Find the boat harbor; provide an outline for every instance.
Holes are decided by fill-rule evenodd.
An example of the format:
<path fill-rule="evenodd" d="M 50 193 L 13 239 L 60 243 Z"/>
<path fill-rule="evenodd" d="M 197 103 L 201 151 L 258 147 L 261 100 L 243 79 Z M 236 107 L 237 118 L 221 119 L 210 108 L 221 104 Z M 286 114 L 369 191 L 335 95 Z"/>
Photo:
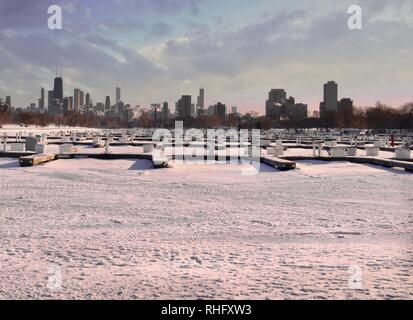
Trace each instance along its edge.
<path fill-rule="evenodd" d="M 181 138 L 173 131 L 169 137 L 163 136 L 159 139 L 153 139 L 154 129 L 127 129 L 123 130 L 63 130 L 37 134 L 19 131 L 12 134 L 5 132 L 1 135 L 0 157 L 19 158 L 21 166 L 32 166 L 58 160 L 85 158 L 108 160 L 121 159 L 140 159 L 152 161 L 154 168 L 165 168 L 172 165 L 176 161 L 185 160 L 186 163 L 194 163 L 205 162 L 222 164 L 229 163 L 244 163 L 259 161 L 280 170 L 296 170 L 296 162 L 302 161 L 347 162 L 380 166 L 387 168 L 401 168 L 409 172 L 413 172 L 413 161 L 411 154 L 413 137 L 407 134 L 393 135 L 373 135 L 355 136 L 318 132 L 296 133 L 269 131 L 261 133 L 258 146 L 251 134 L 242 138 L 237 131 L 210 137 L 203 131 L 187 130 Z"/>

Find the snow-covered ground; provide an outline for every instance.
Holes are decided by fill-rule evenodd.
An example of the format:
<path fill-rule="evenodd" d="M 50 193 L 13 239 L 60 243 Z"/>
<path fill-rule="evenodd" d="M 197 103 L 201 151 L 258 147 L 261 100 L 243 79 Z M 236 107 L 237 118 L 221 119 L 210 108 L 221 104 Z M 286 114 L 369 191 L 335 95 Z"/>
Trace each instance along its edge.
<path fill-rule="evenodd" d="M 412 236 L 413 174 L 378 167 L 346 163 L 300 162 L 296 171 L 280 172 L 264 165 L 257 176 L 242 176 L 241 165 L 176 165 L 169 169 L 153 170 L 150 163 L 142 160 L 105 160 L 84 159 L 60 160 L 36 167 L 20 168 L 16 159 L 2 159 L 0 165 L 0 299 L 17 298 L 112 298 L 116 299 L 185 298 L 247 299 L 350 298 L 413 298 L 413 240 Z"/>

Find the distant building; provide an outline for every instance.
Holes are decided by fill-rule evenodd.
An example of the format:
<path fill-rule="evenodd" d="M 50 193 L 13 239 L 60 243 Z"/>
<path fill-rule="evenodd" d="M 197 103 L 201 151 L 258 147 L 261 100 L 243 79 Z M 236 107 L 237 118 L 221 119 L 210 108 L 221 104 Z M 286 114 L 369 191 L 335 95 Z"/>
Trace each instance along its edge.
<path fill-rule="evenodd" d="M 124 113 L 125 105 L 122 101 L 118 101 L 116 106 L 116 110 L 118 114 L 119 115 L 123 115 Z"/>
<path fill-rule="evenodd" d="M 39 101 L 38 102 L 38 106 L 41 112 L 43 112 L 45 108 L 45 92 L 44 88 L 41 88 Z"/>
<path fill-rule="evenodd" d="M 75 110 L 79 110 L 80 108 L 81 103 L 80 96 L 80 89 L 76 88 L 74 90 L 74 100 L 73 105 L 74 103 L 73 107 Z"/>
<path fill-rule="evenodd" d="M 232 106 L 231 109 L 231 114 L 237 114 L 238 113 L 237 108 L 237 106 Z"/>
<path fill-rule="evenodd" d="M 338 111 L 338 86 L 336 82 L 332 81 L 328 81 L 324 86 L 323 91 L 324 98 L 323 102 L 320 103 L 320 117 L 322 118 L 328 113 L 337 113 Z"/>
<path fill-rule="evenodd" d="M 88 110 L 91 106 L 89 105 L 91 105 L 90 94 L 88 93 L 86 93 L 85 100 L 85 105 Z"/>
<path fill-rule="evenodd" d="M 63 99 L 63 79 L 60 77 L 56 77 L 54 80 L 54 87 L 53 91 L 54 93 L 53 98 L 57 100 L 62 101 Z"/>
<path fill-rule="evenodd" d="M 176 104 L 176 114 L 177 118 L 179 118 L 183 119 L 191 117 L 191 109 L 192 105 L 191 100 L 191 96 L 189 95 L 183 95 L 178 101 Z"/>
<path fill-rule="evenodd" d="M 226 116 L 227 111 L 226 109 L 226 105 L 221 103 L 222 102 L 218 102 L 215 106 L 214 104 L 214 115 L 219 117 L 221 118 L 225 118 Z"/>
<path fill-rule="evenodd" d="M 7 108 L 12 108 L 11 101 L 11 96 L 6 96 L 5 104 L 9 107 Z"/>
<path fill-rule="evenodd" d="M 54 86 L 53 90 L 48 92 L 48 111 L 49 115 L 53 116 L 62 115 L 63 113 L 63 81 L 62 77 L 56 77 L 54 80 Z"/>
<path fill-rule="evenodd" d="M 105 110 L 103 111 L 108 112 L 111 110 L 110 97 L 111 96 L 106 96 L 105 101 Z"/>
<path fill-rule="evenodd" d="M 105 111 L 105 104 L 101 102 L 97 102 L 99 103 L 96 103 L 96 110 L 99 112 L 104 113 Z"/>
<path fill-rule="evenodd" d="M 194 103 L 192 103 L 191 106 L 191 115 L 194 119 L 195 118 L 197 113 L 196 111 L 196 107 Z"/>
<path fill-rule="evenodd" d="M 48 109 L 50 109 L 53 103 L 53 101 L 54 97 L 53 99 L 54 94 L 53 90 L 49 90 L 48 93 Z"/>
<path fill-rule="evenodd" d="M 151 103 L 151 113 L 152 119 L 156 120 L 161 118 L 161 111 L 160 113 L 161 104 L 157 103 L 153 103 L 152 105 Z"/>
<path fill-rule="evenodd" d="M 63 113 L 66 117 L 72 110 L 73 108 L 73 98 L 71 97 L 65 97 L 63 100 Z"/>
<path fill-rule="evenodd" d="M 167 121 L 169 117 L 169 108 L 168 103 L 166 100 L 163 104 L 162 109 L 162 117 L 163 121 Z"/>
<path fill-rule="evenodd" d="M 290 119 L 297 120 L 302 120 L 307 118 L 308 116 L 308 104 L 298 103 L 294 105 L 289 112 L 290 118 Z"/>
<path fill-rule="evenodd" d="M 204 88 L 200 88 L 199 90 L 199 94 L 197 98 L 197 107 L 202 108 L 204 108 L 205 100 L 205 90 Z"/>
<path fill-rule="evenodd" d="M 295 120 L 299 120 L 306 119 L 308 115 L 308 107 L 306 104 L 300 103 L 296 103 L 294 97 L 289 97 L 285 102 L 285 103 L 281 105 L 281 112 L 280 116 L 285 119 Z"/>
<path fill-rule="evenodd" d="M 53 99 L 52 104 L 49 106 L 48 111 L 49 115 L 53 116 L 62 115 L 63 113 L 63 99 L 61 100 L 57 99 Z"/>
<path fill-rule="evenodd" d="M 269 96 L 267 101 L 266 102 L 266 111 L 265 113 L 267 117 L 271 118 L 275 118 L 279 119 L 281 115 L 281 106 L 285 103 L 287 95 L 285 90 L 283 89 L 271 89 L 269 93 Z"/>
<path fill-rule="evenodd" d="M 71 111 L 72 111 L 74 107 L 74 100 L 72 96 L 70 96 L 68 97 L 70 109 L 68 110 Z"/>
<path fill-rule="evenodd" d="M 349 98 L 342 98 L 338 104 L 338 112 L 341 113 L 353 113 L 353 100 L 352 100 Z"/>
<path fill-rule="evenodd" d="M 3 102 L 3 101 L 0 97 L 0 112 L 7 112 L 9 110 L 9 106 Z"/>
<path fill-rule="evenodd" d="M 79 93 L 79 98 L 80 102 L 79 103 L 79 107 L 83 107 L 85 105 L 84 98 L 84 93 L 81 89 Z"/>
<path fill-rule="evenodd" d="M 124 120 L 128 122 L 130 121 L 134 118 L 134 114 L 133 110 L 130 105 L 131 104 L 126 104 L 124 108 Z"/>
<path fill-rule="evenodd" d="M 296 103 L 295 98 L 291 96 L 287 99 L 287 92 L 283 89 L 272 89 L 269 93 L 269 97 L 266 103 L 266 116 L 273 119 L 279 120 L 284 119 L 296 120 L 301 120 L 307 118 L 307 114 L 308 112 L 306 104 Z"/>
<path fill-rule="evenodd" d="M 205 103 L 205 89 L 201 87 L 199 90 L 199 94 L 197 98 L 196 111 L 195 110 L 196 116 L 202 115 L 204 113 Z"/>
<path fill-rule="evenodd" d="M 118 104 L 121 100 L 121 91 L 120 87 L 116 87 L 116 104 Z"/>

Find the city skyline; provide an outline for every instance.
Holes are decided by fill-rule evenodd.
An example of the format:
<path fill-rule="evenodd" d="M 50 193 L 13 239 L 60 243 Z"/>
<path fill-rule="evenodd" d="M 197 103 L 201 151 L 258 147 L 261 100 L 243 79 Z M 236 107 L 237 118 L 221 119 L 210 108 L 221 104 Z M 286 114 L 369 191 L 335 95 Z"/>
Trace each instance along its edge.
<path fill-rule="evenodd" d="M 405 41 L 413 30 L 413 3 L 406 1 L 352 1 L 363 8 L 363 29 L 355 31 L 347 28 L 347 3 L 339 4 L 318 0 L 310 4 L 303 1 L 286 2 L 260 1 L 251 5 L 246 1 L 229 1 L 224 4 L 213 1 L 174 1 L 170 0 L 144 1 L 117 0 L 104 3 L 93 1 L 21 1 L 18 6 L 7 0 L 0 3 L 0 49 L 2 56 L 0 67 L 0 97 L 11 96 L 14 105 L 23 107 L 38 101 L 40 87 L 53 91 L 51 80 L 54 76 L 56 63 L 64 70 L 65 87 L 64 96 L 72 96 L 74 87 L 89 92 L 94 102 L 103 102 L 108 93 L 115 102 L 114 87 L 122 87 L 122 100 L 131 104 L 147 106 L 154 102 L 167 101 L 174 104 L 182 95 L 191 94 L 195 100 L 201 83 L 207 90 L 205 107 L 221 101 L 230 106 L 237 106 L 240 112 L 255 110 L 261 114 L 265 113 L 264 101 L 270 88 L 286 88 L 296 99 L 308 105 L 309 111 L 317 110 L 323 98 L 322 85 L 333 78 L 340 85 L 342 97 L 352 97 L 356 106 L 374 105 L 378 100 L 396 107 L 413 99 L 411 89 L 413 78 L 410 58 L 413 45 Z M 47 6 L 55 3 L 63 6 L 63 30 L 48 30 L 47 25 Z"/>
<path fill-rule="evenodd" d="M 98 115 L 102 112 L 102 116 L 108 113 L 112 115 L 121 115 L 126 105 L 130 109 L 131 105 L 121 100 L 121 88 L 116 85 L 115 92 L 115 103 L 111 104 L 111 95 L 106 95 L 104 102 L 96 101 L 94 102 L 89 92 L 85 92 L 78 88 L 74 88 L 73 95 L 64 95 L 64 82 L 62 74 L 56 73 L 53 83 L 53 89 L 48 91 L 47 110 L 45 107 L 44 88 L 40 88 L 40 97 L 37 105 L 33 102 L 29 103 L 27 107 L 17 107 L 11 103 L 11 96 L 6 96 L 5 102 L 8 107 L 15 110 L 18 109 L 27 110 L 44 113 L 45 112 L 53 116 L 60 114 L 66 116 L 73 111 L 79 111 L 85 114 L 92 113 Z M 323 101 L 321 101 L 318 110 L 308 110 L 308 105 L 301 102 L 298 104 L 293 96 L 287 95 L 286 89 L 270 89 L 268 101 L 266 100 L 263 114 L 257 113 L 259 115 L 265 116 L 272 119 L 288 118 L 296 120 L 301 120 L 310 117 L 319 117 L 324 118 L 323 114 L 332 113 L 340 113 L 343 105 L 352 113 L 354 105 L 352 98 L 343 98 L 339 101 L 338 94 L 338 85 L 334 80 L 329 80 L 324 86 Z M 198 95 L 196 101 L 192 101 L 192 94 L 187 95 L 183 95 L 176 101 L 174 110 L 168 109 L 168 100 L 161 103 L 152 103 L 148 106 L 135 105 L 135 107 L 153 111 L 156 119 L 157 110 L 163 105 L 162 117 L 164 121 L 169 117 L 171 110 L 177 118 L 206 116 L 217 115 L 221 117 L 230 114 L 238 114 L 238 106 L 232 106 L 227 108 L 226 104 L 217 100 L 209 106 L 205 106 L 205 86 L 200 86 Z"/>

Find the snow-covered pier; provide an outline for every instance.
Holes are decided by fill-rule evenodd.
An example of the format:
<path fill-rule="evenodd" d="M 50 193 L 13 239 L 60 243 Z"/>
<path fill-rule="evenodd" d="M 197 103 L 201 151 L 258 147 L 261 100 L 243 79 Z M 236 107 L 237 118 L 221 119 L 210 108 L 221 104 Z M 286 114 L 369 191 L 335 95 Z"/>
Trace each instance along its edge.
<path fill-rule="evenodd" d="M 284 158 L 272 157 L 268 157 L 265 156 L 261 157 L 261 162 L 271 166 L 282 171 L 293 170 L 296 168 L 296 163 L 290 160 Z"/>
<path fill-rule="evenodd" d="M 19 162 L 21 167 L 31 167 L 31 166 L 43 164 L 48 162 L 58 160 L 58 155 L 54 154 L 35 154 L 37 155 L 24 156 L 19 158 Z"/>
<path fill-rule="evenodd" d="M 363 156 L 355 157 L 336 157 L 324 156 L 320 157 L 308 156 L 287 156 L 282 158 L 291 161 L 312 161 L 317 160 L 315 161 L 336 162 L 346 162 L 364 164 L 368 164 L 380 166 L 387 168 L 401 168 L 408 172 L 413 172 L 413 161 L 406 161 L 400 160 L 386 159 L 374 157 L 361 157 Z"/>

